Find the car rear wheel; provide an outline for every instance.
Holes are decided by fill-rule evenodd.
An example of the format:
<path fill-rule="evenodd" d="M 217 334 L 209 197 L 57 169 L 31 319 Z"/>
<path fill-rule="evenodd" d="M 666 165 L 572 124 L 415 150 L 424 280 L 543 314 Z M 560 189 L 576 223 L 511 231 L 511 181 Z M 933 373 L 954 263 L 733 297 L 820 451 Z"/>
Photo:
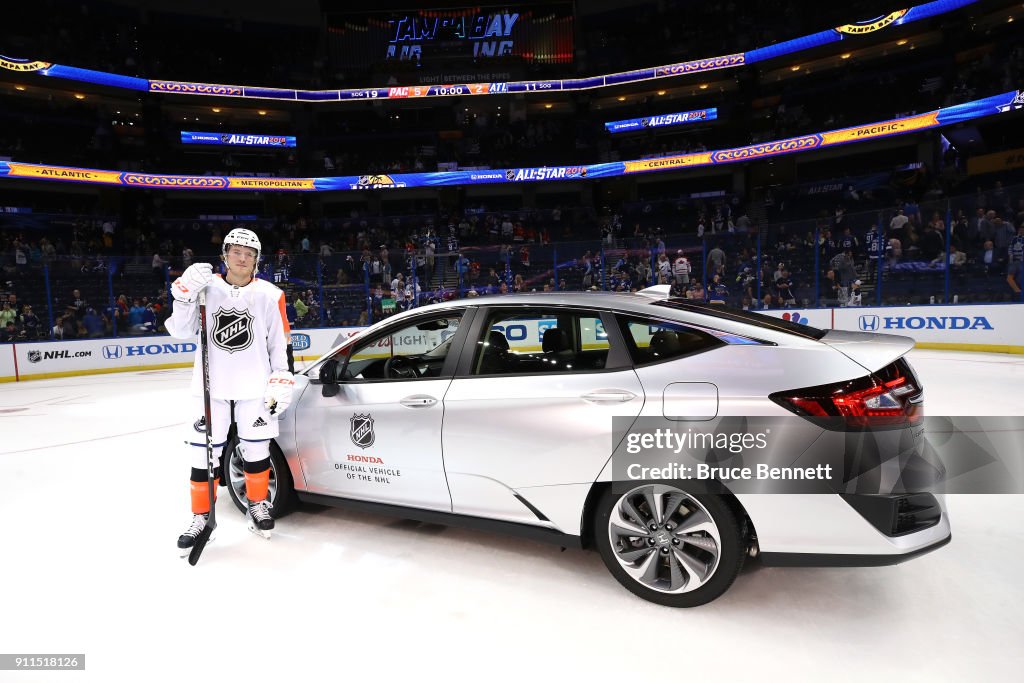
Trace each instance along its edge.
<path fill-rule="evenodd" d="M 296 501 L 293 482 L 287 462 L 275 441 L 270 442 L 270 467 L 268 499 L 272 506 L 271 515 L 275 518 L 283 517 L 294 509 Z M 237 436 L 232 435 L 224 447 L 221 462 L 227 477 L 227 486 L 230 497 L 240 511 L 247 512 L 248 507 L 243 466 L 243 460 Z"/>
<path fill-rule="evenodd" d="M 734 514 L 719 496 L 708 494 L 692 494 L 672 483 L 642 483 L 624 492 L 616 485 L 604 492 L 595 509 L 594 527 L 597 547 L 609 571 L 622 585 L 635 594 L 654 603 L 675 607 L 692 607 L 708 603 L 726 591 L 738 575 L 744 560 L 743 544 L 739 525 Z"/>

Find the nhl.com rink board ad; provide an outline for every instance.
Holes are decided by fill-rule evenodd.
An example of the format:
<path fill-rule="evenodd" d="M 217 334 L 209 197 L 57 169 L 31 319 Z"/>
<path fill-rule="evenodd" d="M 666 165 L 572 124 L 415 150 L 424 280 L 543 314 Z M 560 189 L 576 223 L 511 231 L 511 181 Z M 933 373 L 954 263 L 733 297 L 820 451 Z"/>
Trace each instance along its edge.
<path fill-rule="evenodd" d="M 1024 353 L 1024 307 L 1017 304 L 967 305 L 870 308 L 798 309 L 764 311 L 768 315 L 820 328 L 902 335 L 913 338 L 919 347 L 970 351 Z M 79 340 L 27 342 L 0 345 L 0 380 L 5 382 L 114 372 L 188 367 L 194 362 L 199 340 L 182 340 L 163 335 L 148 336 Z M 291 337 L 297 368 L 304 367 L 361 330 L 357 327 L 293 330 Z M 521 325 L 522 330 L 508 331 L 512 349 L 540 346 L 541 326 Z M 411 353 L 428 350 L 415 348 L 420 340 L 396 340 L 395 347 L 406 346 Z M 390 353 L 384 343 L 381 354 Z"/>

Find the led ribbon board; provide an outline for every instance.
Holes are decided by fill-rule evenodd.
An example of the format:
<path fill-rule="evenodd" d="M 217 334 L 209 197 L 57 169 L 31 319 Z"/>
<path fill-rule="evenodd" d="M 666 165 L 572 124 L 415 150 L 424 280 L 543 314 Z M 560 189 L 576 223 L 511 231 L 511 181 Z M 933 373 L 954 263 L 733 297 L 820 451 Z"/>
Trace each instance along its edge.
<path fill-rule="evenodd" d="M 608 132 L 613 134 L 655 128 L 674 126 L 713 120 L 717 119 L 717 108 L 711 108 L 698 110 L 660 115 L 654 115 L 647 117 L 609 122 L 605 122 L 605 127 Z"/>
<path fill-rule="evenodd" d="M 237 133 L 196 132 L 182 131 L 180 139 L 182 144 L 205 145 L 220 145 L 258 147 L 286 147 L 291 148 L 296 147 L 296 138 L 292 136 L 270 135 L 260 135 Z"/>
<path fill-rule="evenodd" d="M 22 72 L 29 71 L 40 75 L 139 91 L 190 95 L 313 102 L 378 99 L 395 99 L 516 93 L 575 91 L 649 81 L 742 66 L 819 47 L 850 38 L 906 24 L 949 12 L 975 3 L 980 0 L 937 0 L 866 21 L 841 26 L 750 51 L 631 71 L 576 79 L 366 88 L 317 91 L 160 80 L 149 80 L 42 62 L 0 56 L 0 68 Z"/>
<path fill-rule="evenodd" d="M 1024 92 L 1018 90 L 918 115 L 735 148 L 675 156 L 588 165 L 457 171 L 446 172 L 303 178 L 198 176 L 153 174 L 54 166 L 0 161 L 0 178 L 45 180 L 113 185 L 130 187 L 264 191 L 320 191 L 375 190 L 411 187 L 427 187 L 548 181 L 567 181 L 728 164 L 908 134 L 1024 108 Z"/>

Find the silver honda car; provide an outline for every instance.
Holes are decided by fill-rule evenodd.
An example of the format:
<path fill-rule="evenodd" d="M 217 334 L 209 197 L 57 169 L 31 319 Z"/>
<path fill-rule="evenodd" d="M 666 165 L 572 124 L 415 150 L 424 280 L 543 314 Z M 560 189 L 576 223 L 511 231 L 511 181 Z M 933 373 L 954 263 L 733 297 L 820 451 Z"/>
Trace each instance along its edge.
<path fill-rule="evenodd" d="M 636 595 L 664 606 L 689 607 L 713 601 L 731 585 L 748 557 L 769 565 L 838 566 L 894 564 L 942 546 L 951 539 L 943 496 L 915 487 L 905 455 L 920 443 L 923 388 L 904 357 L 914 342 L 903 337 L 822 330 L 750 312 L 672 298 L 658 289 L 634 294 L 585 292 L 469 298 L 421 307 L 387 318 L 337 346 L 296 377 L 295 397 L 272 447 L 271 502 L 278 518 L 300 502 L 352 507 L 429 522 L 516 534 L 561 545 L 597 549 L 614 578 Z M 802 457 L 815 444 L 837 458 L 828 478 L 806 489 L 774 485 L 795 476 L 800 487 L 832 465 L 779 468 L 748 459 L 738 467 L 730 444 L 681 451 L 671 445 L 740 419 L 743 429 L 785 436 L 785 452 Z M 244 510 L 245 480 L 234 441 L 225 447 L 230 497 Z M 865 449 L 861 421 L 877 417 L 892 431 Z M 885 451 L 899 452 L 896 474 L 888 474 Z M 677 457 L 672 467 L 653 467 L 666 452 Z M 674 430 L 660 452 L 656 440 Z M 762 430 L 753 420 L 776 421 Z M 744 442 L 756 449 L 759 435 Z"/>

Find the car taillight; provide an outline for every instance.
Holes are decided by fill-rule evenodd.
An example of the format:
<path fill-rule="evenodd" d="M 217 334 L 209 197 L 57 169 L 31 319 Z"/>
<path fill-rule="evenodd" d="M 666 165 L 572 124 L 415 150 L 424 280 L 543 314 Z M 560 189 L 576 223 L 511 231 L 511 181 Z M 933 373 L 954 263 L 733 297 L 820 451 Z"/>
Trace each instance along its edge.
<path fill-rule="evenodd" d="M 801 416 L 812 418 L 843 418 L 834 428 L 867 428 L 907 426 L 920 422 L 923 418 L 922 391 L 908 364 L 902 359 L 871 375 L 852 381 L 774 393 L 769 397 L 774 401 Z"/>

